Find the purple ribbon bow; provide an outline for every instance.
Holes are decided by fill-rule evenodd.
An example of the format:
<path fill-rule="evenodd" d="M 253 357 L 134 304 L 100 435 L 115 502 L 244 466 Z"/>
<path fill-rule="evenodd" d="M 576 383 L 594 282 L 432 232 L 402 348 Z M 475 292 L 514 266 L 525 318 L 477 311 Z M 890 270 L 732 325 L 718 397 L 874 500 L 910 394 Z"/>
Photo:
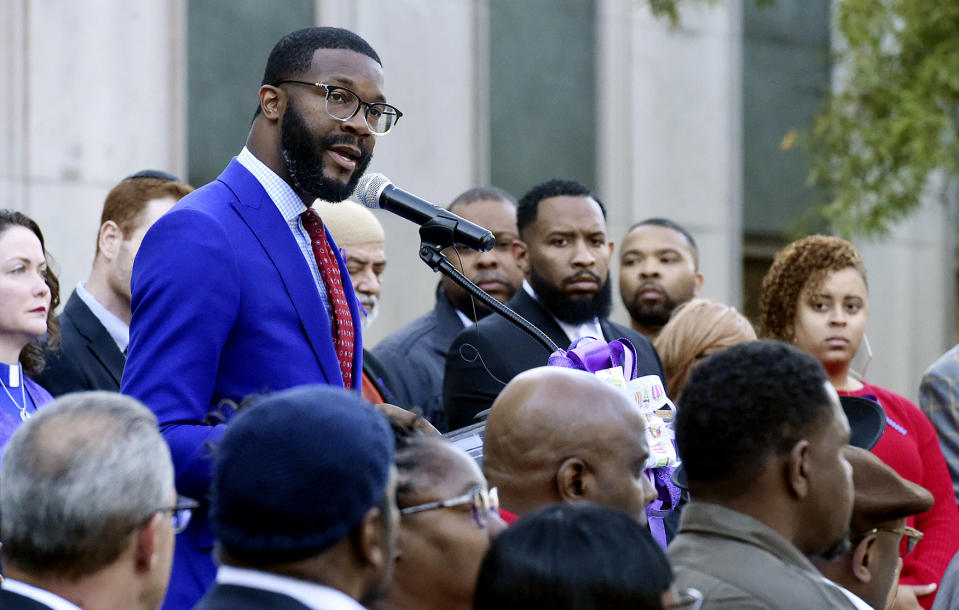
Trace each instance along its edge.
<path fill-rule="evenodd" d="M 593 373 L 618 366 L 622 368 L 627 382 L 639 376 L 635 347 L 628 339 L 622 338 L 608 343 L 601 338 L 583 337 L 574 341 L 568 350 L 558 350 L 549 356 L 547 365 L 581 370 Z M 682 492 L 672 481 L 673 466 L 647 469 L 646 473 L 655 487 L 658 497 L 646 509 L 650 531 L 662 548 L 666 548 L 667 541 L 664 520 L 677 506 Z"/>

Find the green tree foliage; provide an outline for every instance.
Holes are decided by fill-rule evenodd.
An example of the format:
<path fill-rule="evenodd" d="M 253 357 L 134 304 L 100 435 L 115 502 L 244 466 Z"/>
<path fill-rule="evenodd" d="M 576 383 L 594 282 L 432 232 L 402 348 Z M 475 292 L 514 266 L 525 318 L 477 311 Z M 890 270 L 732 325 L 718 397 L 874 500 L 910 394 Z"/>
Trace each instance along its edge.
<path fill-rule="evenodd" d="M 955 0 L 842 0 L 836 6 L 835 25 L 842 40 L 835 58 L 840 84 L 828 97 L 806 141 L 811 152 L 811 180 L 824 186 L 832 199 L 823 209 L 824 216 L 846 234 L 879 235 L 916 208 L 931 173 L 938 168 L 952 179 L 959 173 L 959 143 L 956 124 L 959 119 L 959 3 Z"/>
<path fill-rule="evenodd" d="M 834 26 L 838 42 L 833 64 L 839 69 L 839 85 L 827 96 L 810 132 L 801 138 L 810 154 L 810 182 L 822 186 L 829 199 L 818 211 L 843 234 L 880 235 L 919 206 L 921 196 L 933 171 L 941 170 L 949 181 L 957 179 L 959 171 L 959 0 L 835 0 Z M 712 4 L 715 0 L 644 0 L 654 14 L 666 18 L 676 26 L 681 3 Z M 758 5 L 768 5 L 776 0 L 755 0 Z"/>

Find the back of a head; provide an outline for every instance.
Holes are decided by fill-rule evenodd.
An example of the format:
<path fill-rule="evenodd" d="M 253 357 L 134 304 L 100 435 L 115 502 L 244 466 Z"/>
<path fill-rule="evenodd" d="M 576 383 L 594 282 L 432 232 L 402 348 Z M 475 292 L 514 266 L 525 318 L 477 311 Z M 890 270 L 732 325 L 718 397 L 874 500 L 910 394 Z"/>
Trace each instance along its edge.
<path fill-rule="evenodd" d="M 673 574 L 666 557 L 647 530 L 632 518 L 618 511 L 587 504 L 561 504 L 547 507 L 519 521 L 497 537 L 486 556 L 481 567 L 474 603 L 475 610 L 501 610 L 541 608 L 579 610 L 623 610 L 662 609 L 662 595 L 673 583 Z"/>
<path fill-rule="evenodd" d="M 129 535 L 148 517 L 169 504 L 174 493 L 172 464 L 169 449 L 159 433 L 155 416 L 134 398 L 107 392 L 87 392 L 66 395 L 47 405 L 16 431 L 4 452 L 0 482 L 1 535 L 5 561 L 24 572 L 75 579 L 97 572 L 117 559 L 126 546 Z"/>
<path fill-rule="evenodd" d="M 314 206 L 333 238 L 338 247 L 346 247 L 360 244 L 385 243 L 385 233 L 381 224 L 374 214 L 364 206 L 348 200 L 335 203 L 317 201 Z"/>
<path fill-rule="evenodd" d="M 148 170 L 129 176 L 112 188 L 105 199 L 100 220 L 101 226 L 108 221 L 113 221 L 118 226 L 125 236 L 129 236 L 140 224 L 140 219 L 149 202 L 153 200 L 171 198 L 176 202 L 194 190 L 193 186 L 178 180 L 174 175 Z"/>
<path fill-rule="evenodd" d="M 823 424 L 833 411 L 825 371 L 815 359 L 790 345 L 774 341 L 759 341 L 740 344 L 709 356 L 694 368 L 683 391 L 674 427 L 678 449 L 688 478 L 690 492 L 694 497 L 708 488 L 710 492 L 737 495 L 746 491 L 769 459 L 789 451 L 795 443 Z"/>
<path fill-rule="evenodd" d="M 661 358 L 666 375 L 666 387 L 668 395 L 674 400 L 678 399 L 694 365 L 705 356 L 740 343 L 757 340 L 756 334 L 748 320 L 733 307 L 705 299 L 694 299 L 677 308 L 654 341 L 654 345 Z"/>
<path fill-rule="evenodd" d="M 355 393 L 324 385 L 307 385 L 272 394 L 241 411 L 229 424 L 216 451 L 211 491 L 210 524 L 221 546 L 232 558 L 253 566 L 299 561 L 317 555 L 345 538 L 362 520 L 369 510 L 384 501 L 394 456 L 393 438 L 386 419 Z"/>
<path fill-rule="evenodd" d="M 501 498 L 508 498 L 511 491 L 532 496 L 538 493 L 537 489 L 541 483 L 552 481 L 558 464 L 557 457 L 567 457 L 578 449 L 599 447 L 591 431 L 609 420 L 620 424 L 631 407 L 627 398 L 592 374 L 572 369 L 546 366 L 525 371 L 512 379 L 495 400 L 488 416 L 484 444 L 483 470 L 491 485 L 500 487 Z M 591 410 L 584 410 L 583 405 L 588 403 Z"/>

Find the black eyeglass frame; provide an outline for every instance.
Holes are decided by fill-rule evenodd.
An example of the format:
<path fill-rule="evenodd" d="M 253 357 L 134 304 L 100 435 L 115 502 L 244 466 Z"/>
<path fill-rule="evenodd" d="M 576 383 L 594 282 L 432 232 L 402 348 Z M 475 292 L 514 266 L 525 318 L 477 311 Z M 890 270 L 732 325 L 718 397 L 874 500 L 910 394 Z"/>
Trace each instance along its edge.
<path fill-rule="evenodd" d="M 193 511 L 197 509 L 201 506 L 199 502 L 188 497 L 178 495 L 175 506 L 169 507 L 162 507 L 151 510 L 131 531 L 138 529 L 144 525 L 155 515 L 159 513 L 170 513 L 174 534 L 178 534 L 184 531 L 189 524 Z"/>
<path fill-rule="evenodd" d="M 399 121 L 403 114 L 398 108 L 384 102 L 368 102 L 363 100 L 353 91 L 346 87 L 317 82 L 311 82 L 292 79 L 283 79 L 276 82 L 274 86 L 278 86 L 285 83 L 297 84 L 317 88 L 322 88 L 326 90 L 324 98 L 326 103 L 325 108 L 328 115 L 337 121 L 346 122 L 352 119 L 363 105 L 365 107 L 364 116 L 371 131 L 376 135 L 387 135 Z M 348 117 L 342 118 L 333 115 L 329 110 L 328 106 L 330 94 L 337 90 L 343 90 L 352 95 L 357 101 L 356 107 Z M 395 119 L 386 131 L 378 132 L 370 122 L 369 114 L 374 106 L 384 109 L 381 114 L 395 114 Z"/>
<path fill-rule="evenodd" d="M 476 486 L 466 493 L 449 499 L 429 502 L 399 509 L 399 515 L 403 516 L 437 509 L 454 507 L 467 504 L 471 506 L 474 520 L 479 527 L 485 527 L 489 524 L 489 512 L 499 512 L 498 488 L 494 487 L 488 490 L 480 486 Z M 484 510 L 481 510 L 480 503 Z"/>

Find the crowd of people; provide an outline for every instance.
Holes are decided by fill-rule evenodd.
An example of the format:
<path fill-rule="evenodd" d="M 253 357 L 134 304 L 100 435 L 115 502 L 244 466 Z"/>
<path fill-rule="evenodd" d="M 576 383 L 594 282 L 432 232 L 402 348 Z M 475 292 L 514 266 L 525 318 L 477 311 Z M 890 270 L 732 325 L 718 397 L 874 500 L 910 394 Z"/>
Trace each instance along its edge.
<path fill-rule="evenodd" d="M 484 253 L 454 243 L 443 254 L 471 281 L 541 330 L 560 350 L 553 353 L 444 276 L 436 287 L 436 306 L 372 347 L 361 338 L 381 307 L 386 235 L 375 214 L 348 199 L 369 164 L 375 144 L 404 114 L 385 100 L 383 62 L 369 43 L 348 30 L 314 26 L 285 35 L 269 55 L 248 140 L 217 180 L 196 190 L 172 174 L 148 169 L 122 179 L 106 196 L 90 276 L 76 287 L 59 314 L 60 290 L 40 227 L 23 213 L 0 209 L 0 535 L 3 574 L 0 609 L 302 609 L 347 610 L 786 608 L 949 609 L 959 605 L 959 346 L 946 354 L 921 379 L 921 408 L 852 368 L 857 354 L 867 352 L 868 270 L 850 242 L 821 234 L 799 239 L 778 253 L 762 283 L 757 327 L 729 305 L 697 297 L 704 284 L 695 236 L 668 218 L 649 218 L 625 230 L 617 258 L 604 202 L 587 186 L 565 177 L 542 181 L 518 198 L 495 187 L 473 187 L 451 201 L 448 211 L 491 231 L 496 245 Z M 618 263 L 619 295 L 630 316 L 630 327 L 612 322 L 612 267 Z"/>

